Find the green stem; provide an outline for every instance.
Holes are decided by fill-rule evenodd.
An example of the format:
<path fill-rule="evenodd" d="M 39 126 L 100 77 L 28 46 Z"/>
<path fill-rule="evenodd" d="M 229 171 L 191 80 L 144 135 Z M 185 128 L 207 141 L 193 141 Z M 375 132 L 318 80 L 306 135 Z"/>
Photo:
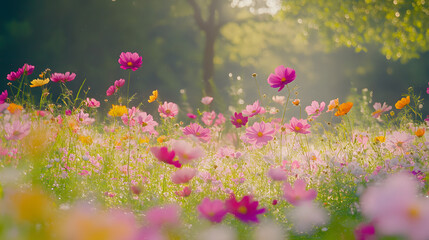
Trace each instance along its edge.
<path fill-rule="evenodd" d="M 258 92 L 259 98 L 262 106 L 262 98 L 258 82 L 256 76 L 256 74 L 255 74 L 251 76 L 255 79 L 256 85 Z"/>
<path fill-rule="evenodd" d="M 289 86 L 287 85 L 286 84 L 288 91 L 288 96 L 286 101 L 285 104 L 283 111 L 283 114 L 280 126 L 282 127 L 283 126 L 286 109 L 289 101 L 291 91 L 290 90 Z M 280 150 L 280 163 L 282 160 L 282 139 L 283 135 L 281 133 L 280 136 L 280 140 L 279 144 Z"/>
<path fill-rule="evenodd" d="M 129 99 L 129 93 L 130 79 L 131 71 L 129 71 L 128 81 L 127 86 L 127 96 L 126 105 L 128 109 Z"/>

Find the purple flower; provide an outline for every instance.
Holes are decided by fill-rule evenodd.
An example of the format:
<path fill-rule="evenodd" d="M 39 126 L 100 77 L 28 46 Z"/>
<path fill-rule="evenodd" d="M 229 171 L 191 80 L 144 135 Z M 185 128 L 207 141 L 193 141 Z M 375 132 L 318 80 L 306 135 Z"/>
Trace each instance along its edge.
<path fill-rule="evenodd" d="M 248 117 L 243 116 L 243 115 L 244 114 L 235 112 L 233 116 L 231 116 L 231 123 L 237 128 L 239 128 L 246 125 L 248 121 Z"/>
<path fill-rule="evenodd" d="M 54 82 L 63 82 L 63 83 L 71 81 L 75 79 L 76 75 L 75 73 L 66 72 L 65 74 L 61 73 L 53 73 L 51 76 L 51 81 Z"/>
<path fill-rule="evenodd" d="M 141 67 L 142 63 L 142 57 L 140 57 L 138 53 L 124 52 L 122 52 L 118 61 L 121 66 L 119 66 L 123 69 L 130 69 L 134 71 Z"/>
<path fill-rule="evenodd" d="M 259 202 L 257 201 L 252 201 L 252 197 L 250 196 L 244 196 L 241 201 L 237 202 L 235 195 L 232 194 L 230 198 L 229 199 L 225 201 L 225 205 L 228 212 L 232 214 L 237 218 L 242 221 L 246 223 L 249 222 L 253 222 L 258 223 L 259 221 L 257 217 L 257 215 L 261 214 L 265 212 L 265 208 L 259 209 L 257 209 Z"/>
<path fill-rule="evenodd" d="M 8 97 L 8 93 L 6 89 L 5 91 L 3 91 L 0 95 L 0 104 L 1 104 L 5 103 Z"/>
<path fill-rule="evenodd" d="M 11 73 L 7 75 L 7 79 L 11 81 L 15 81 L 21 77 L 23 73 L 22 69 L 21 68 L 16 72 L 11 72 Z"/>
<path fill-rule="evenodd" d="M 223 220 L 224 216 L 229 212 L 225 209 L 225 204 L 220 200 L 217 199 L 212 201 L 208 198 L 204 198 L 197 208 L 200 213 L 200 216 L 207 219 L 212 222 L 219 223 Z"/>
<path fill-rule="evenodd" d="M 30 64 L 25 63 L 21 69 L 22 69 L 23 74 L 27 75 L 31 75 L 33 72 L 35 67 L 32 65 L 28 65 Z"/>
<path fill-rule="evenodd" d="M 268 77 L 267 81 L 273 89 L 274 88 L 279 88 L 278 92 L 279 91 L 281 91 L 286 85 L 295 80 L 296 77 L 295 70 L 291 68 L 285 68 L 283 65 L 279 66 L 275 69 L 275 74 L 270 74 L 269 79 Z"/>

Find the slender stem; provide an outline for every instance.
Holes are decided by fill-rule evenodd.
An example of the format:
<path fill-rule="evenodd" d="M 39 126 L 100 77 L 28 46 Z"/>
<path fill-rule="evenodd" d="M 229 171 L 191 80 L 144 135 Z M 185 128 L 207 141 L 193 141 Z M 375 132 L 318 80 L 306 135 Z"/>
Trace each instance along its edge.
<path fill-rule="evenodd" d="M 280 126 L 282 127 L 283 126 L 286 109 L 289 101 L 291 91 L 290 90 L 289 86 L 287 85 L 286 84 L 288 91 L 288 96 L 286 101 L 285 104 L 283 111 L 283 114 Z M 283 136 L 284 135 L 280 134 L 280 140 L 279 144 L 280 150 L 280 163 L 282 160 L 282 140 Z"/>
<path fill-rule="evenodd" d="M 129 99 L 129 93 L 130 79 L 131 71 L 129 71 L 128 81 L 127 86 L 127 96 L 126 105 L 128 109 Z"/>
<path fill-rule="evenodd" d="M 256 85 L 258 92 L 259 98 L 262 106 L 262 98 L 258 82 L 256 76 L 256 74 L 251 76 L 255 79 Z"/>

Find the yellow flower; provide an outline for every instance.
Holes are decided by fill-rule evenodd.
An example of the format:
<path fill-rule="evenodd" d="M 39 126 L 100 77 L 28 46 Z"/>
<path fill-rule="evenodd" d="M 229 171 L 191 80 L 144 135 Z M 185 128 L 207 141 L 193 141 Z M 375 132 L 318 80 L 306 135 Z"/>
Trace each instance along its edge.
<path fill-rule="evenodd" d="M 21 105 L 17 105 L 17 104 L 12 103 L 10 104 L 9 105 L 7 109 L 10 113 L 14 114 L 16 111 L 20 111 L 24 109 L 23 108 Z"/>
<path fill-rule="evenodd" d="M 395 115 L 394 111 L 391 111 L 390 114 L 392 117 Z"/>
<path fill-rule="evenodd" d="M 385 137 L 383 136 L 379 136 L 375 137 L 374 141 L 377 143 L 381 143 L 385 142 Z"/>
<path fill-rule="evenodd" d="M 48 83 L 49 83 L 50 79 L 48 78 L 44 79 L 33 79 L 35 80 L 31 81 L 31 83 L 30 87 L 39 87 L 44 85 Z"/>
<path fill-rule="evenodd" d="M 164 135 L 161 135 L 161 136 L 157 138 L 157 141 L 158 143 L 162 143 L 166 141 L 167 139 L 168 138 Z"/>
<path fill-rule="evenodd" d="M 401 109 L 403 108 L 410 103 L 410 96 L 405 97 L 407 98 L 401 98 L 401 100 L 397 101 L 397 104 L 396 102 L 395 106 L 397 109 Z"/>
<path fill-rule="evenodd" d="M 115 117 L 121 116 L 128 113 L 126 106 L 118 105 L 112 105 L 112 107 L 108 113 L 108 115 Z"/>
<path fill-rule="evenodd" d="M 21 192 L 14 192 L 9 195 L 5 197 L 7 203 L 2 203 L 6 210 L 12 213 L 14 218 L 19 221 L 28 222 L 43 222 L 53 217 L 54 202 L 46 195 L 37 189 L 32 190 L 28 189 Z"/>
<path fill-rule="evenodd" d="M 352 108 L 353 104 L 352 102 L 345 102 L 347 103 L 342 103 L 342 104 L 338 106 L 338 110 L 335 114 L 335 116 L 341 116 L 347 114 L 350 110 Z"/>
<path fill-rule="evenodd" d="M 155 89 L 152 93 L 152 94 L 149 98 L 148 102 L 151 103 L 157 99 L 158 97 L 158 91 L 156 90 Z"/>
<path fill-rule="evenodd" d="M 93 143 L 92 137 L 90 136 L 79 136 L 79 140 L 84 144 L 89 145 Z"/>
<path fill-rule="evenodd" d="M 149 143 L 149 138 L 147 137 L 143 137 L 145 138 L 140 138 L 139 140 L 139 144 L 148 143 Z"/>

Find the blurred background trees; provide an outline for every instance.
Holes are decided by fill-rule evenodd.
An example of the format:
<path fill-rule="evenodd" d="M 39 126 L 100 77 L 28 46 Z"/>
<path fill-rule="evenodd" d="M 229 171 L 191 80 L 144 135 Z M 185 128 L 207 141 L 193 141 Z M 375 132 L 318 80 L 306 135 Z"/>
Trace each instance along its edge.
<path fill-rule="evenodd" d="M 101 100 L 105 99 L 105 91 L 116 79 L 128 77 L 117 63 L 120 53 L 124 51 L 138 52 L 143 58 L 143 67 L 130 75 L 132 79 L 130 89 L 137 93 L 135 101 L 145 103 L 152 90 L 158 89 L 163 100 L 181 102 L 179 89 L 185 89 L 192 105 L 198 105 L 202 95 L 214 95 L 217 110 L 225 112 L 233 99 L 227 93 L 240 76 L 246 104 L 256 100 L 257 92 L 252 73 L 256 73 L 262 91 L 270 95 L 277 93 L 265 84 L 267 77 L 279 64 L 294 68 L 297 72 L 298 96 L 304 106 L 313 100 L 326 101 L 338 97 L 343 100 L 348 94 L 351 87 L 366 88 L 374 92 L 375 100 L 394 104 L 410 85 L 424 97 L 429 77 L 428 31 L 429 18 L 427 4 L 424 0 L 412 0 L 374 1 L 368 0 L 346 1 L 324 0 L 311 1 L 307 0 L 123 0 L 34 0 L 4 1 L 0 4 L 0 70 L 4 80 L 0 88 L 6 89 L 6 75 L 27 63 L 36 65 L 36 74 L 48 68 L 55 72 L 74 71 L 78 77 L 67 85 L 74 90 L 87 78 L 84 89 L 90 88 L 88 96 Z M 51 82 L 51 91 L 57 87 Z"/>

